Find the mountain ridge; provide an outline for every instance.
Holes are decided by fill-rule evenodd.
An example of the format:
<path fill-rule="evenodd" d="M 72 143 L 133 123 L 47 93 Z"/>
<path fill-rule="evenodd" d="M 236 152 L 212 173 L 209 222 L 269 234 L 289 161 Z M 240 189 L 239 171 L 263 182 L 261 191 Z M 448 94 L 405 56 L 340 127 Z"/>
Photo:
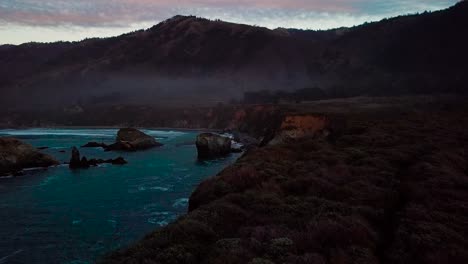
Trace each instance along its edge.
<path fill-rule="evenodd" d="M 271 29 L 189 16 L 176 16 L 145 30 L 140 30 L 115 37 L 99 39 L 87 39 L 80 42 L 59 42 L 47 44 L 32 43 L 0 48 L 0 87 L 6 100 L 1 100 L 4 109 L 18 109 L 17 101 L 25 101 L 28 108 L 47 108 L 78 104 L 89 104 L 92 98 L 113 98 L 104 103 L 113 105 L 121 103 L 191 105 L 200 100 L 213 103 L 239 99 L 247 92 L 263 90 L 288 92 L 307 87 L 317 87 L 330 97 L 340 97 L 364 95 L 393 95 L 413 93 L 464 93 L 463 83 L 467 82 L 463 74 L 468 68 L 468 54 L 463 48 L 468 42 L 461 32 L 468 26 L 468 5 L 465 1 L 443 11 L 396 17 L 349 28 L 324 31 L 315 31 L 288 29 Z M 455 38 L 459 41 L 443 41 Z M 43 97 L 45 93 L 54 97 Z"/>

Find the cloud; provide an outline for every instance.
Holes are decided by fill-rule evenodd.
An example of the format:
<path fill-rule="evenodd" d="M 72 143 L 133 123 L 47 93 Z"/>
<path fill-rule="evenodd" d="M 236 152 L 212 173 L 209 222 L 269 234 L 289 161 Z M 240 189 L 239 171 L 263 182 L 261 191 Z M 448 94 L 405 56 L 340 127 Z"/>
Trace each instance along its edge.
<path fill-rule="evenodd" d="M 33 0 L 1 0 L 0 5 L 0 43 L 6 43 L 5 34 L 13 35 L 12 29 L 18 30 L 17 34 L 21 34 L 22 30 L 34 28 L 45 31 L 54 30 L 66 33 L 67 28 L 76 31 L 88 31 L 93 34 L 98 31 L 117 32 L 124 33 L 124 30 L 137 29 L 137 26 L 150 26 L 177 14 L 216 18 L 229 21 L 248 24 L 254 24 L 271 28 L 280 27 L 292 27 L 310 29 L 325 29 L 344 26 L 350 26 L 395 15 L 440 9 L 456 4 L 456 0 L 310 0 L 164 0 L 47 0 L 40 1 Z M 68 40 L 83 34 L 70 35 L 65 34 L 63 38 Z"/>

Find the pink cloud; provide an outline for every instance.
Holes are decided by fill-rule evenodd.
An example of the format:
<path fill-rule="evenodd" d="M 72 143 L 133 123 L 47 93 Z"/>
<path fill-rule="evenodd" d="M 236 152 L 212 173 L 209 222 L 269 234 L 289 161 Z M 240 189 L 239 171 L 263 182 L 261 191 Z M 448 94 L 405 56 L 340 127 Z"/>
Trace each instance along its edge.
<path fill-rule="evenodd" d="M 107 26 L 113 24 L 118 25 L 126 23 L 152 19 L 161 20 L 175 14 L 176 10 L 182 10 L 189 12 L 194 9 L 193 13 L 203 8 L 221 10 L 226 9 L 226 11 L 233 12 L 232 9 L 248 9 L 285 10 L 325 12 L 351 12 L 355 9 L 351 6 L 354 1 L 336 0 L 291 0 L 287 1 L 283 0 L 114 0 L 106 1 L 98 0 L 94 1 L 90 0 L 75 1 L 67 0 L 49 0 L 44 1 L 22 0 L 7 0 L 7 4 L 0 4 L 0 21 L 4 21 L 14 23 L 43 25 L 58 24 L 74 24 L 78 25 L 99 24 L 101 23 Z"/>
<path fill-rule="evenodd" d="M 255 24 L 265 20 L 285 20 L 284 26 L 288 26 L 288 20 L 302 16 L 310 17 L 321 13 L 330 15 L 362 16 L 375 15 L 376 10 L 388 12 L 391 8 L 393 13 L 412 12 L 420 11 L 421 7 L 415 8 L 419 5 L 423 7 L 435 2 L 447 4 L 457 0 L 396 0 L 392 1 L 376 0 L 79 0 L 3 0 L 0 4 L 0 22 L 33 26 L 44 26 L 67 25 L 89 27 L 121 27 L 144 22 L 158 22 L 177 14 L 188 15 L 194 15 L 240 22 L 244 21 Z M 367 11 L 362 11 L 363 7 L 367 8 Z M 378 14 L 382 17 L 386 14 Z"/>

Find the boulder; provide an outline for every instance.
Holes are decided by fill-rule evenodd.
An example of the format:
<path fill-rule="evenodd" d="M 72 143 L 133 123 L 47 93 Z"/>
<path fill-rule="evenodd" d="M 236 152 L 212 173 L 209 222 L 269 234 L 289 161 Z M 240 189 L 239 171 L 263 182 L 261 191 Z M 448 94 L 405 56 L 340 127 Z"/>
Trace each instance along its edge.
<path fill-rule="evenodd" d="M 204 133 L 197 136 L 196 145 L 198 153 L 198 157 L 201 159 L 209 159 L 221 157 L 227 155 L 231 152 L 231 144 L 232 142 L 230 138 L 211 133 Z"/>
<path fill-rule="evenodd" d="M 139 130 L 132 128 L 123 128 L 118 131 L 117 138 L 115 143 L 106 147 L 106 151 L 112 151 L 116 150 L 127 151 L 133 151 L 149 149 L 150 148 L 162 146 L 162 143 L 157 142 L 155 138 L 144 133 Z"/>
<path fill-rule="evenodd" d="M 35 148 L 29 144 L 23 142 L 17 139 L 13 138 L 0 138 L 0 175 L 14 174 L 18 174 L 21 170 L 26 168 L 45 167 L 54 166 L 60 163 L 49 155 L 41 153 Z"/>

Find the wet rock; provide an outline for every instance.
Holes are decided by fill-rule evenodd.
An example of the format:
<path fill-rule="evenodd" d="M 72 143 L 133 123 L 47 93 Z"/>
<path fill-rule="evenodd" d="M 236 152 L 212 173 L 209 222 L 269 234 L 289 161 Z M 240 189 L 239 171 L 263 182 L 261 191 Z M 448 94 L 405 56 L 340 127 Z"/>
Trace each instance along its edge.
<path fill-rule="evenodd" d="M 94 167 L 99 165 L 100 164 L 104 164 L 106 163 L 116 165 L 123 165 L 128 163 L 123 157 L 119 157 L 115 159 L 111 159 L 105 160 L 101 159 L 97 159 L 93 158 L 88 160 L 84 155 L 80 160 L 80 155 L 79 151 L 76 147 L 72 147 L 72 156 L 70 161 L 69 164 L 70 169 L 77 169 L 88 168 L 92 166 Z"/>
<path fill-rule="evenodd" d="M 230 138 L 211 133 L 204 133 L 197 136 L 196 145 L 198 153 L 198 157 L 201 159 L 209 159 L 221 157 L 227 155 L 232 152 L 231 147 L 232 141 Z"/>
<path fill-rule="evenodd" d="M 128 163 L 123 157 L 119 157 L 113 160 L 110 160 L 110 163 L 114 165 L 123 165 Z"/>
<path fill-rule="evenodd" d="M 126 151 L 135 151 L 148 149 L 150 148 L 162 146 L 163 144 L 157 142 L 155 138 L 144 133 L 139 130 L 132 128 L 124 128 L 119 130 L 116 139 L 116 143 L 110 145 L 105 148 L 106 151 L 113 151 L 117 150 Z"/>
<path fill-rule="evenodd" d="M 17 139 L 13 138 L 0 138 L 0 175 L 14 174 L 18 173 L 23 169 L 27 168 L 44 167 L 54 166 L 59 164 L 59 162 L 49 155 L 39 152 L 36 148 Z"/>
<path fill-rule="evenodd" d="M 80 154 L 79 150 L 75 147 L 73 147 L 71 151 L 71 158 L 69 163 L 69 167 L 70 169 L 74 169 L 83 168 L 82 161 L 82 159 L 80 159 Z"/>
<path fill-rule="evenodd" d="M 86 157 L 82 157 L 81 161 L 80 162 L 81 168 L 89 168 L 90 166 L 90 164 Z"/>
<path fill-rule="evenodd" d="M 100 147 L 105 149 L 109 146 L 108 145 L 104 143 L 92 142 L 88 142 L 88 143 L 80 147 L 83 148 L 96 148 Z"/>

